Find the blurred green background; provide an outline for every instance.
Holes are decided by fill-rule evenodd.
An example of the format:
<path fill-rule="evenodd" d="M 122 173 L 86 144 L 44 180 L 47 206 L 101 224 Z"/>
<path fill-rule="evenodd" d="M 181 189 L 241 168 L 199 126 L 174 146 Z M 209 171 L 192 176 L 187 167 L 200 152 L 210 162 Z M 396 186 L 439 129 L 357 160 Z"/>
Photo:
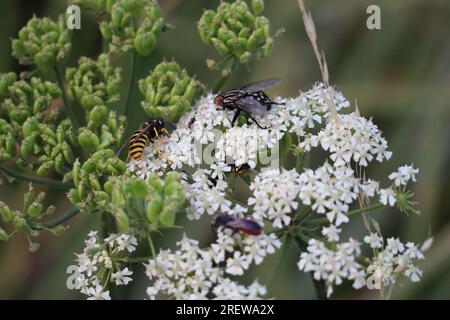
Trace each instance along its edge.
<path fill-rule="evenodd" d="M 450 299 L 450 114 L 450 2 L 446 0 L 369 0 L 346 0 L 330 1 L 322 0 L 307 2 L 315 21 L 320 48 L 325 52 L 332 82 L 353 104 L 356 100 L 362 115 L 373 118 L 389 142 L 394 155 L 391 161 L 382 165 L 375 163 L 369 168 L 368 175 L 386 183 L 386 176 L 400 165 L 413 163 L 420 168 L 419 181 L 413 186 L 422 215 L 408 217 L 394 210 L 378 211 L 372 215 L 378 221 L 385 236 L 399 236 L 402 241 L 423 242 L 431 232 L 434 238 L 434 244 L 420 264 L 424 271 L 422 281 L 414 284 L 402 279 L 391 296 L 397 299 Z M 66 289 L 66 267 L 74 262 L 74 252 L 82 252 L 83 241 L 89 230 L 99 229 L 99 219 L 95 216 L 78 216 L 69 222 L 70 228 L 62 235 L 57 237 L 44 233 L 38 238 L 41 247 L 35 255 L 28 252 L 26 238 L 20 235 L 9 241 L 0 243 L 0 299 L 59 299 L 84 298 L 76 292 Z M 283 84 L 270 90 L 271 95 L 296 96 L 299 90 L 307 91 L 314 82 L 321 79 L 319 69 L 305 31 L 296 0 L 266 0 L 265 15 L 270 19 L 274 29 L 281 27 L 286 29 L 285 35 L 276 40 L 272 57 L 251 63 L 249 70 L 241 66 L 226 86 L 233 87 L 264 78 L 276 76 L 283 79 Z M 139 78 L 146 76 L 149 70 L 164 58 L 174 58 L 192 74 L 196 74 L 201 81 L 211 85 L 219 75 L 207 69 L 205 58 L 219 58 L 213 50 L 201 42 L 195 26 L 204 8 L 215 8 L 220 1 L 200 0 L 161 0 L 160 4 L 168 22 L 176 27 L 161 36 L 157 49 L 148 57 L 139 59 Z M 10 40 L 33 15 L 55 17 L 66 10 L 66 0 L 0 0 L 0 72 L 25 70 L 11 57 Z M 287 268 L 273 293 L 276 298 L 305 299 L 315 298 L 310 276 L 298 272 L 296 264 L 299 257 L 298 248 L 292 247 Z M 74 33 L 72 53 L 67 65 L 74 65 L 80 55 L 96 56 L 101 50 L 101 40 L 94 14 L 82 11 L 82 29 Z M 18 182 L 9 185 L 5 180 L 0 186 L 0 200 L 7 201 L 14 209 L 20 205 L 26 185 Z M 147 281 L 139 266 L 133 281 L 126 292 L 116 293 L 121 298 L 144 298 Z M 269 258 L 249 276 L 248 281 L 255 277 L 269 286 L 278 259 L 276 255 Z M 178 222 L 187 225 L 185 230 L 188 235 L 206 242 L 212 238 L 207 219 L 196 223 Z M 376 298 L 378 293 L 365 290 L 352 291 L 348 284 L 337 289 L 333 299 L 359 299 Z M 366 25 L 366 7 L 375 3 L 381 7 L 381 30 L 367 30 Z M 343 239 L 351 235 L 360 239 L 365 233 L 362 220 L 359 216 L 345 227 Z M 140 94 L 136 87 L 132 94 L 137 116 L 130 120 L 135 127 L 145 116 L 139 106 Z M 59 212 L 63 212 L 67 205 L 62 194 L 48 192 L 49 202 L 56 203 Z M 175 231 L 159 239 L 159 245 L 168 246 L 181 237 L 182 231 Z M 119 61 L 124 67 L 124 91 L 127 86 L 127 55 Z"/>

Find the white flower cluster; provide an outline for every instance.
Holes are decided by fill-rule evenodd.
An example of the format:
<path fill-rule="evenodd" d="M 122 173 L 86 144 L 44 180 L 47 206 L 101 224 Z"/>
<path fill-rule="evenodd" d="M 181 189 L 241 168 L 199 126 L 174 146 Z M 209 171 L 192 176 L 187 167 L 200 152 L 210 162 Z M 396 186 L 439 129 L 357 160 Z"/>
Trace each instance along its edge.
<path fill-rule="evenodd" d="M 289 171 L 282 169 L 281 171 L 277 169 L 264 171 L 258 174 L 252 182 L 249 189 L 253 191 L 253 195 L 248 199 L 248 205 L 253 206 L 253 217 L 257 220 L 261 222 L 265 219 L 269 219 L 275 228 L 281 228 L 290 224 L 291 220 L 290 212 L 298 208 L 297 198 L 301 187 L 298 173 L 294 170 Z"/>
<path fill-rule="evenodd" d="M 275 234 L 262 234 L 258 236 L 247 236 L 243 237 L 242 233 L 236 233 L 229 229 L 224 229 L 220 228 L 217 233 L 217 239 L 211 246 L 211 252 L 215 263 L 219 264 L 223 262 L 226 264 L 226 273 L 233 275 L 243 275 L 245 270 L 248 270 L 252 262 L 253 262 L 257 265 L 261 264 L 266 255 L 275 253 L 277 249 L 281 247 L 281 241 L 277 238 Z"/>
<path fill-rule="evenodd" d="M 306 272 L 312 272 L 313 276 L 316 281 L 325 281 L 328 297 L 333 293 L 333 285 L 340 285 L 345 278 L 353 282 L 353 288 L 358 289 L 365 285 L 365 274 L 364 267 L 356 261 L 356 257 L 361 255 L 360 243 L 351 238 L 348 241 L 337 244 L 336 250 L 328 249 L 323 242 L 313 239 L 309 240 L 306 251 L 301 253 L 300 259 L 298 263 L 299 270 Z"/>
<path fill-rule="evenodd" d="M 214 104 L 214 95 L 208 94 L 180 119 L 176 128 L 165 142 L 155 142 L 166 156 L 160 157 L 153 146 L 146 147 L 142 161 L 130 161 L 128 169 L 144 179 L 154 172 L 161 174 L 169 169 L 183 171 L 183 184 L 188 202 L 187 215 L 190 220 L 200 219 L 204 214 L 211 216 L 219 212 L 239 217 L 250 214 L 260 225 L 269 222 L 273 228 L 280 229 L 291 225 L 306 206 L 312 212 L 325 216 L 330 224 L 318 230 L 334 249 L 328 248 L 322 241 L 311 239 L 298 264 L 300 270 L 314 273 L 314 279 L 326 281 L 329 296 L 335 285 L 339 285 L 345 279 L 353 281 L 353 288 L 360 288 L 375 279 L 385 285 L 393 283 L 400 272 L 417 282 L 422 272 L 411 263 L 412 259 L 421 259 L 420 254 L 413 258 L 411 243 L 394 253 L 392 238 L 385 247 L 384 240 L 372 233 L 364 240 L 378 251 L 368 270 L 362 263 L 360 243 L 353 239 L 339 243 L 342 225 L 348 222 L 350 206 L 358 199 L 362 203 L 374 198 L 382 204 L 411 210 L 413 204 L 406 192 L 406 185 L 411 181 L 415 181 L 418 170 L 411 165 L 403 166 L 388 176 L 392 183 L 388 188 L 381 188 L 379 182 L 365 176 L 364 168 L 375 160 L 381 162 L 389 160 L 392 155 L 380 130 L 371 120 L 360 116 L 358 111 L 346 114 L 333 113 L 351 106 L 340 92 L 319 83 L 310 90 L 301 94 L 296 98 L 275 98 L 276 102 L 285 105 L 273 106 L 264 117 L 254 116 L 265 129 L 261 129 L 251 121 L 247 124 L 230 127 L 234 111 L 222 109 Z M 219 229 L 217 239 L 208 250 L 200 249 L 197 242 L 186 237 L 180 242 L 178 251 L 161 251 L 155 260 L 150 260 L 147 266 L 147 274 L 155 283 L 146 291 L 151 299 L 160 294 L 171 297 L 188 299 L 211 298 L 229 299 L 261 296 L 262 289 L 258 282 L 246 288 L 224 275 L 242 276 L 252 263 L 260 264 L 266 255 L 272 253 L 281 246 L 280 240 L 272 234 L 251 237 L 226 229 Z M 287 132 L 295 135 L 296 151 L 306 153 L 318 147 L 328 156 L 323 165 L 315 169 L 306 168 L 301 171 L 274 168 L 269 165 L 272 155 L 279 155 L 279 142 Z M 241 177 L 248 183 L 251 194 L 243 204 L 231 198 L 230 191 L 235 188 L 234 178 L 238 175 L 234 169 L 245 163 L 250 169 L 250 174 Z M 269 162 L 262 161 L 270 148 Z"/>
<path fill-rule="evenodd" d="M 416 181 L 416 175 L 418 174 L 419 170 L 412 165 L 408 166 L 409 165 L 406 165 L 399 167 L 397 171 L 392 173 L 389 175 L 389 179 L 394 181 L 394 184 L 396 187 L 405 186 L 407 185 L 409 181 L 417 182 Z"/>
<path fill-rule="evenodd" d="M 209 215 L 214 215 L 219 209 L 221 212 L 228 213 L 234 211 L 235 213 L 244 212 L 246 211 L 243 207 L 237 206 L 232 210 L 232 202 L 226 198 L 226 194 L 225 190 L 228 186 L 224 178 L 224 172 L 232 170 L 231 168 L 226 166 L 212 166 L 214 170 L 198 169 L 192 176 L 193 181 L 189 182 L 182 180 L 185 187 L 186 198 L 188 199 L 190 204 L 187 210 L 187 215 L 190 220 L 198 220 L 205 212 Z M 216 183 L 212 183 L 212 179 L 216 179 Z"/>
<path fill-rule="evenodd" d="M 372 233 L 364 238 L 364 242 L 368 243 L 370 247 L 377 250 L 372 262 L 367 269 L 368 279 L 368 289 L 380 289 L 395 284 L 399 275 L 402 274 L 408 277 L 414 282 L 418 282 L 422 275 L 422 270 L 414 265 L 414 261 L 424 259 L 424 255 L 423 254 L 414 243 L 410 242 L 404 244 L 397 238 L 386 238 L 386 246 L 384 243 L 384 239 L 377 234 Z"/>
<path fill-rule="evenodd" d="M 75 289 L 88 296 L 88 300 L 110 300 L 109 291 L 105 289 L 108 282 L 118 285 L 127 285 L 132 279 L 130 276 L 134 273 L 126 267 L 123 269 L 119 269 L 119 259 L 127 252 L 132 252 L 136 249 L 137 241 L 133 235 L 125 234 L 112 234 L 101 242 L 97 235 L 97 231 L 91 231 L 85 241 L 86 246 L 82 254 L 76 254 L 78 264 L 75 273 Z"/>
<path fill-rule="evenodd" d="M 146 147 L 141 161 L 136 161 L 132 159 L 128 165 L 128 170 L 134 172 L 139 176 L 146 178 L 153 172 L 169 169 L 180 169 L 184 166 L 191 167 L 202 162 L 204 156 L 202 146 L 215 142 L 217 151 L 213 156 L 216 161 L 210 161 L 209 165 L 215 162 L 224 162 L 234 160 L 236 164 L 247 163 L 253 168 L 257 159 L 257 152 L 262 152 L 276 145 L 286 132 L 294 133 L 300 136 L 305 136 L 304 128 L 313 129 L 315 122 L 319 124 L 330 115 L 326 102 L 328 95 L 338 111 L 350 105 L 341 93 L 331 88 L 326 88 L 323 83 L 318 83 L 310 90 L 293 99 L 276 98 L 275 101 L 279 102 L 283 101 L 285 105 L 271 108 L 265 117 L 254 116 L 260 124 L 268 128 L 263 130 L 253 123 L 239 127 L 231 127 L 231 120 L 235 111 L 222 109 L 214 104 L 214 94 L 209 94 L 198 101 L 196 105 L 178 121 L 177 126 L 165 143 L 155 141 L 156 145 L 167 155 L 163 159 L 158 155 L 153 145 Z"/>
<path fill-rule="evenodd" d="M 334 167 L 326 162 L 324 165 L 315 170 L 307 169 L 301 174 L 299 179 L 300 187 L 299 197 L 303 204 L 310 207 L 316 212 L 320 214 L 325 214 L 328 220 L 338 226 L 349 221 L 349 217 L 344 214 L 348 211 L 350 205 L 357 197 L 358 193 L 361 189 L 361 180 L 355 177 L 353 170 L 344 166 Z"/>
<path fill-rule="evenodd" d="M 346 115 L 342 114 L 338 116 L 338 120 L 329 121 L 325 127 L 316 135 L 310 134 L 307 139 L 301 142 L 299 146 L 308 151 L 313 147 L 320 145 L 326 151 L 331 153 L 330 158 L 336 167 L 349 164 L 352 160 L 361 166 L 365 167 L 374 159 L 380 162 L 384 160 L 389 160 L 393 153 L 387 150 L 387 141 L 381 136 L 381 132 L 375 124 L 370 120 L 368 120 L 354 112 Z"/>
<path fill-rule="evenodd" d="M 309 240 L 306 251 L 301 253 L 298 265 L 299 270 L 306 272 L 312 272 L 313 276 L 316 281 L 324 281 L 327 287 L 327 295 L 330 296 L 333 291 L 333 285 L 340 285 L 344 279 L 353 281 L 353 288 L 358 289 L 366 286 L 370 289 L 380 289 L 396 283 L 399 275 L 403 274 L 415 282 L 419 281 L 423 271 L 414 265 L 415 260 L 424 259 L 424 255 L 413 242 L 409 242 L 404 244 L 397 238 L 387 238 L 384 246 L 384 239 L 376 233 L 371 233 L 364 237 L 364 242 L 368 244 L 376 253 L 367 267 L 361 264 L 358 259 L 362 258 L 360 244 L 359 242 L 351 238 L 348 241 L 337 244 L 335 249 L 330 249 L 321 241 L 314 239 Z"/>
<path fill-rule="evenodd" d="M 151 259 L 146 265 L 146 275 L 153 281 L 152 286 L 147 288 L 147 293 L 150 299 L 155 299 L 163 296 L 178 299 L 222 299 L 226 300 L 233 299 L 256 299 L 261 298 L 266 294 L 266 289 L 256 281 L 247 287 L 236 282 L 226 277 L 224 269 L 218 266 L 214 259 L 215 255 L 212 250 L 206 250 L 199 248 L 198 241 L 187 238 L 185 235 L 182 240 L 176 244 L 180 247 L 176 251 L 166 250 L 161 250 L 155 259 Z"/>

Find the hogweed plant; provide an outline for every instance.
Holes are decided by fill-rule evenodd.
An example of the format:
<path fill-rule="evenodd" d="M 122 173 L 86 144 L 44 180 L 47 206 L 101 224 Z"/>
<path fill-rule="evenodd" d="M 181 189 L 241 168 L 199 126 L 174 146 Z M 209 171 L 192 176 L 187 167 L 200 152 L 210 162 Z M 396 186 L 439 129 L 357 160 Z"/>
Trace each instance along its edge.
<path fill-rule="evenodd" d="M 146 292 L 149 299 L 246 299 L 269 298 L 287 263 L 287 257 L 297 251 L 299 271 L 311 274 L 319 298 L 332 297 L 333 289 L 347 281 L 355 289 L 366 288 L 380 291 L 381 297 L 388 297 L 393 286 L 404 279 L 419 281 L 422 273 L 418 263 L 431 243 L 431 238 L 421 245 L 382 235 L 380 226 L 370 214 L 386 207 L 395 207 L 402 213 L 418 213 L 411 190 L 419 171 L 411 164 L 403 165 L 385 179 L 367 176 L 366 169 L 375 162 L 384 163 L 393 158 L 387 142 L 372 119 L 363 117 L 342 94 L 330 85 L 326 62 L 318 47 L 314 24 L 302 1 L 298 1 L 308 33 L 324 79 L 294 98 L 278 97 L 264 115 L 253 115 L 261 127 L 242 114 L 232 126 L 234 111 L 219 106 L 214 102 L 218 91 L 239 64 L 247 65 L 252 60 L 269 56 L 276 38 L 282 31 L 273 33 L 268 19 L 262 15 L 264 4 L 263 0 L 221 2 L 216 10 L 204 10 L 197 25 L 201 40 L 215 48 L 223 58 L 218 62 L 208 59 L 208 66 L 221 73 L 212 91 L 174 61 L 162 61 L 143 79 L 136 79 L 133 70 L 129 85 L 122 83 L 121 71 L 112 57 L 131 52 L 131 70 L 135 69 L 136 55 L 150 55 L 162 33 L 168 29 L 156 1 L 132 0 L 76 0 L 75 4 L 102 14 L 99 25 L 104 41 L 104 52 L 95 58 L 81 57 L 75 67 L 65 67 L 64 60 L 71 52 L 71 31 L 66 28 L 63 15 L 56 22 L 46 18 L 33 17 L 12 42 L 13 56 L 30 70 L 19 75 L 12 72 L 0 75 L 0 170 L 6 178 L 3 184 L 15 179 L 30 183 L 21 211 L 0 202 L 2 225 L 0 239 L 7 240 L 21 232 L 29 239 L 31 252 L 39 249 L 34 239 L 42 230 L 58 234 L 66 230 L 66 221 L 78 214 L 102 216 L 103 232 L 91 231 L 86 239 L 84 252 L 76 254 L 76 265 L 70 267 L 69 288 L 78 290 L 90 299 L 110 299 L 112 286 L 125 286 L 133 280 L 133 264 L 144 264 L 149 283 Z M 141 94 L 141 106 L 150 118 L 174 124 L 165 136 L 153 127 L 127 128 L 127 120 L 135 108 L 130 107 L 130 89 L 123 98 L 119 93 L 120 85 L 138 86 Z M 240 283 L 240 277 L 280 250 L 272 284 L 268 288 L 256 279 L 250 284 Z M 65 191 L 72 208 L 52 219 L 55 208 L 43 206 L 44 193 L 35 195 L 33 184 Z M 190 227 L 203 217 L 214 226 L 214 240 L 208 246 L 200 246 L 199 241 L 188 236 Z M 173 228 L 182 229 L 175 249 L 156 248 L 153 240 Z M 361 216 L 368 233 L 361 239 L 340 236 L 349 221 Z M 129 138 L 124 135 L 129 129 L 138 131 L 129 142 L 140 156 L 122 154 L 121 147 Z M 184 227 L 176 224 L 182 214 L 191 222 Z M 149 251 L 147 256 L 135 256 L 138 245 Z M 311 166 L 310 157 L 321 159 L 318 166 Z M 120 100 L 125 102 L 122 111 L 114 103 Z M 41 75 L 54 80 L 42 80 Z"/>

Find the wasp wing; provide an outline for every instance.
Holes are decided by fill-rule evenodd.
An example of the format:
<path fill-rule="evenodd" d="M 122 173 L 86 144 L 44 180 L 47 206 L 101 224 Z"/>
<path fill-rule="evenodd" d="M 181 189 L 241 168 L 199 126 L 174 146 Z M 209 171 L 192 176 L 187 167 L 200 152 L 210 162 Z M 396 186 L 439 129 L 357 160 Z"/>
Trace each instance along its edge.
<path fill-rule="evenodd" d="M 278 78 L 271 78 L 249 84 L 241 88 L 241 90 L 251 93 L 252 92 L 260 91 L 278 84 L 282 81 Z"/>
<path fill-rule="evenodd" d="M 250 219 L 246 218 L 238 218 L 227 222 L 225 225 L 230 228 L 239 230 L 250 235 L 257 235 L 261 234 L 262 230 L 262 227 L 256 222 Z"/>
<path fill-rule="evenodd" d="M 262 103 L 253 97 L 249 95 L 244 97 L 240 99 L 235 103 L 237 107 L 243 111 L 253 114 L 257 115 L 262 116 L 266 114 L 268 110 L 268 106 Z"/>

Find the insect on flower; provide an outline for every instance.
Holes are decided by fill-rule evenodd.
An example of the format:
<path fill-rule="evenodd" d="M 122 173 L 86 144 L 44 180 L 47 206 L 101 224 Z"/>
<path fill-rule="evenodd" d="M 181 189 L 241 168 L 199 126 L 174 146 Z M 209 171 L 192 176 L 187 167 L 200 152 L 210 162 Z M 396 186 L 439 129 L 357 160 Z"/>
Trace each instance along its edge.
<path fill-rule="evenodd" d="M 252 168 L 246 163 L 245 163 L 238 166 L 234 164 L 230 164 L 231 170 L 234 174 L 238 176 L 244 174 L 250 170 Z M 214 178 L 210 176 L 208 179 L 215 187 L 217 185 L 218 177 Z"/>
<path fill-rule="evenodd" d="M 142 124 L 140 128 L 134 132 L 129 140 L 129 149 L 127 159 L 128 162 L 132 158 L 138 161 L 142 159 L 143 152 L 145 147 L 151 143 L 155 148 L 159 156 L 166 158 L 166 156 L 158 147 L 153 140 L 156 138 L 165 144 L 166 142 L 161 139 L 160 135 L 164 135 L 169 136 L 169 133 L 165 127 L 165 122 L 161 119 L 150 119 Z M 119 154 L 125 144 L 116 152 Z"/>
<path fill-rule="evenodd" d="M 254 119 L 252 115 L 264 116 L 270 109 L 273 104 L 280 105 L 270 100 L 270 98 L 261 90 L 277 85 L 281 80 L 278 78 L 270 78 L 246 85 L 238 89 L 234 89 L 222 92 L 221 92 L 215 97 L 214 102 L 216 105 L 226 109 L 236 110 L 232 120 L 232 126 L 235 124 L 241 112 L 243 112 L 256 123 L 259 128 L 265 129 Z"/>
<path fill-rule="evenodd" d="M 262 232 L 262 227 L 256 222 L 250 218 L 247 217 L 243 218 L 234 217 L 225 213 L 218 213 L 214 219 L 213 224 L 214 231 L 221 227 L 229 228 L 235 231 L 240 231 L 246 234 L 256 236 L 260 235 Z"/>

